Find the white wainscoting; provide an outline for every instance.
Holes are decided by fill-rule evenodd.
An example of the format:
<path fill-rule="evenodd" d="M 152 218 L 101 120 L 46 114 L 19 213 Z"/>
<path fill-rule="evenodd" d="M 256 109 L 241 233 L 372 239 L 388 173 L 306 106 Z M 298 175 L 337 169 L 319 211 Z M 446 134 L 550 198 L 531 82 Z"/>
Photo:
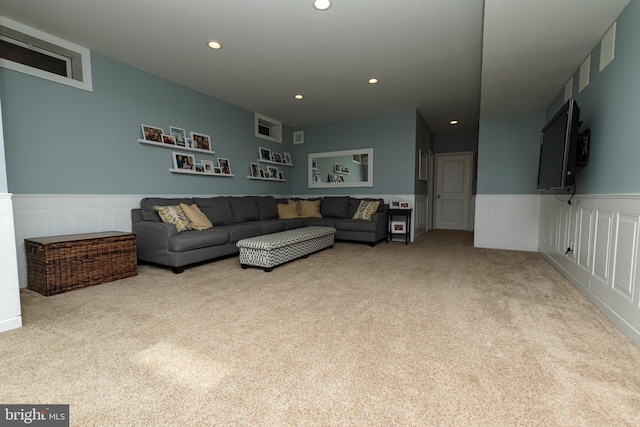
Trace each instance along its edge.
<path fill-rule="evenodd" d="M 413 232 L 412 241 L 413 241 L 422 234 L 428 232 L 428 208 L 429 210 L 428 195 L 415 195 L 414 202 L 413 207 L 414 205 L 413 217 L 412 221 L 413 227 L 412 234 Z"/>
<path fill-rule="evenodd" d="M 1 193 L 0 196 L 0 333 L 21 327 L 22 325 L 17 264 L 16 245 L 14 231 L 14 219 L 11 194 Z"/>
<path fill-rule="evenodd" d="M 569 280 L 625 334 L 640 347 L 640 299 L 638 285 L 638 277 L 640 273 L 640 264 L 638 260 L 640 225 L 640 195 L 576 195 L 570 205 L 550 195 L 544 195 L 541 202 L 540 239 L 540 253 Z"/>
<path fill-rule="evenodd" d="M 481 248 L 506 249 L 538 252 L 538 238 L 540 207 L 540 195 L 491 195 L 477 194 L 475 204 L 474 245 Z"/>

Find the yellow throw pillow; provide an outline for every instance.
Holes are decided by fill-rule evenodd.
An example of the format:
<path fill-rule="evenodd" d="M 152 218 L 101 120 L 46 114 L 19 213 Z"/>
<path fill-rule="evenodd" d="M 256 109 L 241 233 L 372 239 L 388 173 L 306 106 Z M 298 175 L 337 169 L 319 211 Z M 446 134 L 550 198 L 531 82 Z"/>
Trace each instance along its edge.
<path fill-rule="evenodd" d="M 370 221 L 373 214 L 378 210 L 379 206 L 379 201 L 368 201 L 362 200 L 359 205 L 356 212 L 351 219 L 359 219 L 363 220 Z"/>
<path fill-rule="evenodd" d="M 305 218 L 323 218 L 320 212 L 320 208 L 321 200 L 310 201 L 308 200 L 301 200 L 297 203 L 299 203 L 300 217 Z"/>
<path fill-rule="evenodd" d="M 277 204 L 279 219 L 286 219 L 299 218 L 298 209 L 298 203 L 290 203 L 286 204 Z"/>
<path fill-rule="evenodd" d="M 184 213 L 187 218 L 192 224 L 193 229 L 200 231 L 213 228 L 213 225 L 206 215 L 200 211 L 199 207 L 195 203 L 190 206 L 181 202 L 180 207 Z"/>
<path fill-rule="evenodd" d="M 170 223 L 175 225 L 178 233 L 189 230 L 192 230 L 192 225 L 185 215 L 180 206 L 154 206 L 153 209 L 157 211 L 163 222 Z"/>

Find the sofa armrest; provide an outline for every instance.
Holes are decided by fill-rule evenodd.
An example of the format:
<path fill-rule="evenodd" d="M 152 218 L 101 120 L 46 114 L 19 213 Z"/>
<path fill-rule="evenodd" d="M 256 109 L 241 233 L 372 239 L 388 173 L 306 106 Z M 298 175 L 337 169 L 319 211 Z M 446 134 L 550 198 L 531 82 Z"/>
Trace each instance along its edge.
<path fill-rule="evenodd" d="M 132 232 L 136 234 L 137 244 L 138 258 L 147 262 L 165 263 L 169 252 L 169 238 L 177 234 L 177 230 L 175 225 L 161 222 L 143 221 L 132 223 Z"/>
<path fill-rule="evenodd" d="M 388 213 L 386 209 L 385 210 L 376 212 L 371 216 L 371 221 L 375 222 L 378 224 L 382 224 L 385 228 L 386 230 L 388 219 Z"/>

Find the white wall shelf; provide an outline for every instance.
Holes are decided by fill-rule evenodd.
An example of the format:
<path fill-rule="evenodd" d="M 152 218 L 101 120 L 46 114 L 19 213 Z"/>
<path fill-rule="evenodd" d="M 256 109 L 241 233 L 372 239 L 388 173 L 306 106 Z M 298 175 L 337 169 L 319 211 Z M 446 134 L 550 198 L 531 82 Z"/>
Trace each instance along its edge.
<path fill-rule="evenodd" d="M 286 179 L 270 178 L 255 177 L 251 176 L 247 176 L 248 179 L 255 180 L 275 181 L 282 182 L 286 182 Z"/>
<path fill-rule="evenodd" d="M 259 159 L 257 161 L 261 163 L 265 163 L 277 165 L 291 167 L 295 166 L 294 165 L 290 163 L 282 163 L 271 161 Z"/>
<path fill-rule="evenodd" d="M 142 139 L 138 139 L 139 143 L 156 147 L 172 149 L 173 150 L 181 150 L 192 151 L 201 153 L 206 154 L 215 155 L 214 151 L 195 148 L 191 148 L 183 146 L 177 145 L 166 144 L 157 142 L 149 141 Z"/>
<path fill-rule="evenodd" d="M 192 170 L 180 169 L 179 169 L 172 168 L 168 170 L 172 173 L 188 174 L 201 176 L 212 177 L 234 177 L 234 175 L 232 174 L 223 174 L 213 173 L 197 172 Z"/>

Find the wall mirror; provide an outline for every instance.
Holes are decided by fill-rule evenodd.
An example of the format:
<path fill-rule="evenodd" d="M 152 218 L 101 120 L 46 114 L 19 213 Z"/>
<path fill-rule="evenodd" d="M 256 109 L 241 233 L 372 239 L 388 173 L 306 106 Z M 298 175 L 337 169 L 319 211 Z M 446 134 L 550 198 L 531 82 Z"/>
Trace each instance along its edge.
<path fill-rule="evenodd" d="M 361 149 L 326 152 L 308 154 L 308 188 L 355 187 L 373 187 L 373 148 Z"/>

